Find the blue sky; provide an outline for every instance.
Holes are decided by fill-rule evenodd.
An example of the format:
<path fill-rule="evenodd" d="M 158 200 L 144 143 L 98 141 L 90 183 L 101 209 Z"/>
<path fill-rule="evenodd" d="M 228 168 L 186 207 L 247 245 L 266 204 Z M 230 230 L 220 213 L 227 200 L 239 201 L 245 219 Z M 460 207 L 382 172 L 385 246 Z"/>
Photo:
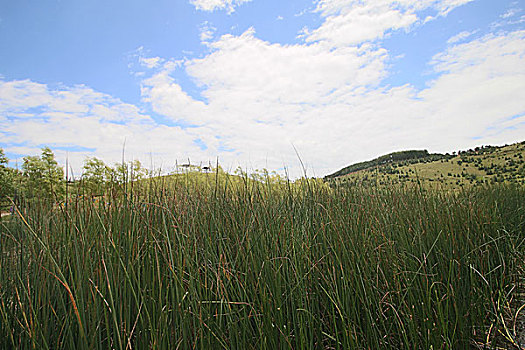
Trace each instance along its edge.
<path fill-rule="evenodd" d="M 127 155 L 170 172 L 176 162 L 190 158 L 193 163 L 205 163 L 218 157 L 226 168 L 290 168 L 292 175 L 299 172 L 295 146 L 313 175 L 322 176 L 343 166 L 394 150 L 421 148 L 444 152 L 486 144 L 502 144 L 525 140 L 525 3 L 513 0 L 299 0 L 295 1 L 251 0 L 67 1 L 51 0 L 0 1 L 0 145 L 12 160 L 38 153 L 43 144 L 51 146 L 63 164 L 66 152 L 79 173 L 86 156 L 97 156 L 109 163 L 119 161 L 124 141 Z"/>

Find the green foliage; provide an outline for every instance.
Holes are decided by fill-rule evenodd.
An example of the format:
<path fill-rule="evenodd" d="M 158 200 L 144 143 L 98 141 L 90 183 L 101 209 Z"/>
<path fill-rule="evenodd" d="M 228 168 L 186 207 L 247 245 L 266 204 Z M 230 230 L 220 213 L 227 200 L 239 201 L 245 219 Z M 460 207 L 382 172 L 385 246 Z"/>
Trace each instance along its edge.
<path fill-rule="evenodd" d="M 281 185 L 286 184 L 287 180 L 275 171 L 270 171 L 266 168 L 260 169 L 256 169 L 249 174 L 239 167 L 235 170 L 234 174 L 242 177 L 246 177 L 252 180 L 257 181 L 263 183 L 267 183 L 277 185 Z"/>
<path fill-rule="evenodd" d="M 8 164 L 8 160 L 2 148 L 0 148 L 0 199 L 5 197 L 7 194 L 11 192 L 12 181 L 10 177 L 10 173 L 7 166 Z"/>
<path fill-rule="evenodd" d="M 108 180 L 109 172 L 110 170 L 103 161 L 95 157 L 87 158 L 84 161 L 82 178 L 88 181 L 92 182 L 96 184 L 102 184 Z"/>
<path fill-rule="evenodd" d="M 103 194 L 107 188 L 107 184 L 111 181 L 112 169 L 106 165 L 103 161 L 95 157 L 86 158 L 84 162 L 83 169 L 82 180 L 85 184 L 85 189 L 92 194 Z"/>
<path fill-rule="evenodd" d="M 49 147 L 44 147 L 40 157 L 36 156 L 30 156 L 24 157 L 24 161 L 22 167 L 25 182 L 24 183 L 26 196 L 30 197 L 34 197 L 42 199 L 61 199 L 65 191 L 63 177 L 64 177 L 63 170 L 58 164 L 53 153 Z"/>
<path fill-rule="evenodd" d="M 16 171 L 8 167 L 8 159 L 5 154 L 2 148 L 0 148 L 0 210 L 8 205 L 7 201 L 7 197 L 13 195 L 15 187 L 15 181 Z"/>
<path fill-rule="evenodd" d="M 142 166 L 141 162 L 138 160 L 133 160 L 133 161 L 129 163 L 129 168 L 131 172 L 131 181 L 139 181 L 147 178 L 150 174 L 150 172 L 146 168 Z"/>
<path fill-rule="evenodd" d="M 1 147 L 0 149 L 0 167 L 4 167 L 8 165 L 8 159 L 5 155 L 4 151 Z"/>
<path fill-rule="evenodd" d="M 111 180 L 113 182 L 117 184 L 123 184 L 132 181 L 136 181 L 145 179 L 149 174 L 148 170 L 142 166 L 139 160 L 135 160 L 125 163 L 116 163 L 113 168 L 108 168 Z"/>
<path fill-rule="evenodd" d="M 116 186 L 120 186 L 128 182 L 144 180 L 150 175 L 147 169 L 143 167 L 140 161 L 136 160 L 125 163 L 118 163 L 113 167 L 106 165 L 102 160 L 94 157 L 84 159 L 82 179 L 84 186 L 83 188 L 92 194 L 101 195 L 105 193 L 110 187 Z"/>

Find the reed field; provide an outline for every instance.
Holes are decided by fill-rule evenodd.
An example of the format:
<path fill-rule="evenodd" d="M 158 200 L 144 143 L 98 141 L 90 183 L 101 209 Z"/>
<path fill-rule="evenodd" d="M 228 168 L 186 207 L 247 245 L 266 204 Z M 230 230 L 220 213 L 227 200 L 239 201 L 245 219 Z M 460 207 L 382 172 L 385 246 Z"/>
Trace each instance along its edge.
<path fill-rule="evenodd" d="M 15 214 L 0 220 L 0 347 L 28 349 L 460 349 L 521 348 L 523 342 L 525 234 L 525 190 L 523 186 L 497 185 L 478 186 L 454 192 L 424 189 L 418 186 L 376 187 L 355 187 L 309 181 L 276 184 L 262 181 L 218 179 L 211 175 L 202 183 L 183 176 L 173 179 L 159 177 L 117 189 L 94 201 L 88 196 L 72 196 L 62 205 L 31 200 L 18 203 Z"/>

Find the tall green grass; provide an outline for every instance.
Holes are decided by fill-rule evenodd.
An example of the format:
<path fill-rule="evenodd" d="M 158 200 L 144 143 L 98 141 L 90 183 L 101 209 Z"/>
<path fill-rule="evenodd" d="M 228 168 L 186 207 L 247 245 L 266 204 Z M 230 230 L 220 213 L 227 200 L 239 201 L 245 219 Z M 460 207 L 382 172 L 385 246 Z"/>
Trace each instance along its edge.
<path fill-rule="evenodd" d="M 204 184 L 181 178 L 171 181 L 161 178 L 129 186 L 125 196 L 107 196 L 102 201 L 69 200 L 67 208 L 37 203 L 20 204 L 17 216 L 0 222 L 0 347 L 48 349 L 126 349 L 130 348 L 187 349 L 277 349 L 281 348 L 360 349 L 458 349 L 493 341 L 495 337 L 515 339 L 510 319 L 504 314 L 520 287 L 517 275 L 525 257 L 525 190 L 517 187 L 485 187 L 452 194 L 429 192 L 416 188 L 368 189 L 341 187 L 331 188 L 313 183 L 271 185 L 248 180 L 234 184 L 212 180 Z"/>

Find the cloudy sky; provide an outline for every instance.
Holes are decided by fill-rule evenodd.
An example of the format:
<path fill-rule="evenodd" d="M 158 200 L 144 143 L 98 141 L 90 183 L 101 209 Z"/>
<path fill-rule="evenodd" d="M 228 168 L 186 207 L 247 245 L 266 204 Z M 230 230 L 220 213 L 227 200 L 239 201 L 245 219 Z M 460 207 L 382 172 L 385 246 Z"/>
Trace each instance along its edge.
<path fill-rule="evenodd" d="M 67 155 L 78 173 L 84 158 L 95 155 L 108 163 L 120 161 L 124 144 L 126 159 L 138 159 L 147 165 L 171 171 L 176 162 L 214 163 L 217 156 L 224 168 L 234 169 L 239 165 L 248 170 L 264 167 L 273 170 L 288 168 L 293 177 L 301 171 L 295 147 L 311 176 L 323 176 L 349 164 L 396 150 L 421 149 L 437 152 L 449 152 L 485 144 L 502 144 L 525 140 L 525 1 L 507 0 L 89 0 L 21 0 L 0 2 L 0 144 L 13 163 L 26 155 L 39 154 L 41 146 L 51 146 L 62 165 Z"/>

